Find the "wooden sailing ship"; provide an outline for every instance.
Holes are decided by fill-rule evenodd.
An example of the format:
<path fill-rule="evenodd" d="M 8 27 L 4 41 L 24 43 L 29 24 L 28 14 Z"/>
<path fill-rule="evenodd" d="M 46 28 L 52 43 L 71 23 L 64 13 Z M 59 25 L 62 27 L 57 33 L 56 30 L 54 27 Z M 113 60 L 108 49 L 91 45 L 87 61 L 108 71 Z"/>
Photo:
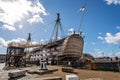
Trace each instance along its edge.
<path fill-rule="evenodd" d="M 51 64 L 64 65 L 79 64 L 81 58 L 83 53 L 83 50 L 84 40 L 81 32 L 79 33 L 74 32 L 74 33 L 64 38 L 60 39 L 58 39 L 58 29 L 60 25 L 61 27 L 60 19 L 60 15 L 58 12 L 56 21 L 55 26 L 56 24 L 56 35 L 55 40 L 46 44 L 41 45 L 39 44 L 34 45 L 30 44 L 31 38 L 29 33 L 28 39 L 26 44 L 24 45 L 16 44 L 18 45 L 9 44 L 7 48 L 6 61 L 6 66 L 25 66 L 27 63 L 27 61 L 32 61 L 33 56 L 38 56 L 36 57 L 38 58 L 33 61 L 40 59 L 38 60 L 44 60 L 44 59 L 48 61 L 51 61 Z M 27 48 L 31 48 L 33 47 L 37 47 L 35 48 L 31 51 L 25 52 L 26 47 Z M 44 55 L 43 51 L 44 52 L 48 53 L 44 56 L 48 56 L 43 59 L 39 57 Z"/>
<path fill-rule="evenodd" d="M 46 51 L 48 54 L 47 60 L 50 60 L 51 62 L 51 64 L 62 65 L 72 65 L 79 64 L 80 60 L 81 62 L 81 58 L 83 54 L 83 52 L 84 40 L 82 34 L 82 32 L 78 33 L 74 32 L 74 33 L 64 38 L 60 39 L 58 39 L 58 32 L 59 26 L 61 27 L 60 19 L 60 15 L 58 12 L 56 21 L 55 26 L 56 24 L 56 33 L 55 40 L 44 45 L 42 49 L 38 48 L 38 49 L 33 51 L 32 53 L 35 54 L 37 52 L 42 51 Z M 52 53 L 52 55 L 49 59 L 49 57 Z"/>

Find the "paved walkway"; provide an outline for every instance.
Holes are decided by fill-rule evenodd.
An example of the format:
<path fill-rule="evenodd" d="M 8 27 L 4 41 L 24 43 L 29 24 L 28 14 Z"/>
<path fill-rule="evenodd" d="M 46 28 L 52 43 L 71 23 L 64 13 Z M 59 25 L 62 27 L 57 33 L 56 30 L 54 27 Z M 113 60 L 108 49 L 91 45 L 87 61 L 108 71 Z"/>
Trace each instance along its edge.
<path fill-rule="evenodd" d="M 2 70 L 3 66 L 4 68 L 5 63 L 0 63 L 0 70 Z"/>
<path fill-rule="evenodd" d="M 80 80 L 120 80 L 120 73 L 118 72 L 103 71 L 96 71 L 90 70 L 78 69 L 74 69 L 76 75 L 79 76 Z M 50 69 L 58 69 L 58 71 L 53 72 L 53 73 L 41 75 L 35 74 L 37 73 L 31 74 L 26 73 L 26 76 L 15 79 L 13 80 L 40 80 L 40 78 L 49 77 L 59 76 L 62 77 L 63 80 L 65 80 L 65 76 L 70 74 L 74 74 L 72 73 L 70 73 L 62 72 L 61 68 L 63 67 L 60 66 L 47 66 L 49 70 Z M 8 80 L 9 79 L 8 74 L 9 72 L 17 70 L 28 70 L 32 71 L 30 70 L 37 71 L 39 70 L 39 67 L 33 66 L 32 67 L 20 68 L 8 70 L 2 70 L 2 69 L 4 66 L 5 65 L 0 63 L 0 80 Z"/>
<path fill-rule="evenodd" d="M 3 68 L 5 64 L 4 63 L 0 63 L 0 80 L 8 80 L 8 71 L 4 71 Z"/>
<path fill-rule="evenodd" d="M 32 69 L 33 68 L 33 69 L 38 68 L 40 67 L 35 67 L 24 68 L 20 68 L 8 70 L 3 70 L 3 68 L 5 64 L 4 63 L 0 63 L 0 80 L 9 80 L 9 76 L 8 75 L 9 72 L 15 71 L 19 69 L 19 70 L 23 69 L 22 70 Z M 30 74 L 26 73 L 26 76 L 20 77 L 14 79 L 10 79 L 11 80 L 36 80 L 33 78 L 37 78 L 37 80 L 39 75 L 35 74 Z"/>

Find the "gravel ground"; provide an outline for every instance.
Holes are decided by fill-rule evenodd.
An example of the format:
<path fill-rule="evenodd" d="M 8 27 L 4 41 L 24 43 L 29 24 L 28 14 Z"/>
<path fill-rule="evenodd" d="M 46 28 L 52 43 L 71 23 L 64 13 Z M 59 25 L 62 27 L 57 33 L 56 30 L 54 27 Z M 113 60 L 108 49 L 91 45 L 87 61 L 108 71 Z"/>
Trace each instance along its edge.
<path fill-rule="evenodd" d="M 103 71 L 98 71 L 88 70 L 78 69 L 74 69 L 74 73 L 70 73 L 62 72 L 61 69 L 63 67 L 57 66 L 48 66 L 48 69 L 57 69 L 59 70 L 52 73 L 40 75 L 35 73 L 36 74 L 30 74 L 26 73 L 26 76 L 25 76 L 15 79 L 12 80 L 40 80 L 40 78 L 49 77 L 59 76 L 62 77 L 63 80 L 65 80 L 65 76 L 70 74 L 74 74 L 78 76 L 79 76 L 79 80 L 120 80 L 120 73 L 118 72 Z M 5 64 L 1 64 L 0 62 L 0 80 L 7 80 L 9 79 L 8 74 L 8 73 L 19 69 L 33 71 L 38 71 L 40 70 L 39 67 L 34 66 L 25 68 L 21 68 L 9 70 L 2 70 L 2 69 L 4 65 Z"/>

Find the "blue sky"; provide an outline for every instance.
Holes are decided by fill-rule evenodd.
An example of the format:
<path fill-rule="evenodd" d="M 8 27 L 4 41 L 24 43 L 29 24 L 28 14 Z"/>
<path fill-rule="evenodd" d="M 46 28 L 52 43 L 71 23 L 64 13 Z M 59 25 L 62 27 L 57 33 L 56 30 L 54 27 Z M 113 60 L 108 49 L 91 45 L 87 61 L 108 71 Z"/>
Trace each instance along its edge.
<path fill-rule="evenodd" d="M 52 30 L 53 30 L 55 25 L 56 13 L 60 13 L 62 28 L 63 26 L 63 34 L 65 35 L 59 35 L 60 37 L 62 36 L 66 36 L 71 32 L 74 30 L 77 31 L 80 25 L 81 18 L 83 14 L 83 12 L 81 12 L 77 13 L 77 12 L 83 5 L 87 4 L 82 24 L 81 30 L 83 34 L 85 37 L 84 42 L 85 40 L 84 48 L 83 52 L 87 53 L 91 53 L 92 55 L 96 57 L 103 56 L 120 56 L 120 21 L 119 23 L 120 15 L 120 0 L 70 0 L 27 0 L 1 0 L 0 3 L 0 18 L 1 16 L 0 23 L 0 53 L 6 53 L 6 47 L 9 42 L 14 42 L 25 43 L 29 32 L 30 33 L 32 34 L 32 42 L 35 43 L 41 43 L 49 41 L 51 36 Z"/>

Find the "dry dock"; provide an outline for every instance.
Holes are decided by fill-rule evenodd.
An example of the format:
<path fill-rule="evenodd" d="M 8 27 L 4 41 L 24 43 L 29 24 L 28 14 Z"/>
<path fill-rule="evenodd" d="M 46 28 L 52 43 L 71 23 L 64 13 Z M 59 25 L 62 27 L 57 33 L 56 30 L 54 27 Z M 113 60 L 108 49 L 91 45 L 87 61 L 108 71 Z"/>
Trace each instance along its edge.
<path fill-rule="evenodd" d="M 78 76 L 79 76 L 80 80 L 120 80 L 120 73 L 118 72 L 103 71 L 98 71 L 88 70 L 78 69 L 74 69 L 74 73 L 72 73 L 62 72 L 62 67 L 60 66 L 48 66 L 49 71 L 50 70 L 55 70 L 55 69 L 57 70 L 51 73 L 39 74 L 40 70 L 39 67 L 34 66 L 30 67 L 23 68 L 19 68 L 8 70 L 2 70 L 2 69 L 4 65 L 3 63 L 0 63 L 0 80 L 7 80 L 9 79 L 8 74 L 10 72 L 17 70 L 25 70 L 29 72 L 27 73 L 26 71 L 26 76 L 20 77 L 16 79 L 12 79 L 15 80 L 40 80 L 40 78 L 51 77 L 58 76 L 62 77 L 62 80 L 65 80 L 65 76 L 69 74 L 74 74 Z M 30 72 L 38 72 L 36 73 L 28 73 Z"/>

